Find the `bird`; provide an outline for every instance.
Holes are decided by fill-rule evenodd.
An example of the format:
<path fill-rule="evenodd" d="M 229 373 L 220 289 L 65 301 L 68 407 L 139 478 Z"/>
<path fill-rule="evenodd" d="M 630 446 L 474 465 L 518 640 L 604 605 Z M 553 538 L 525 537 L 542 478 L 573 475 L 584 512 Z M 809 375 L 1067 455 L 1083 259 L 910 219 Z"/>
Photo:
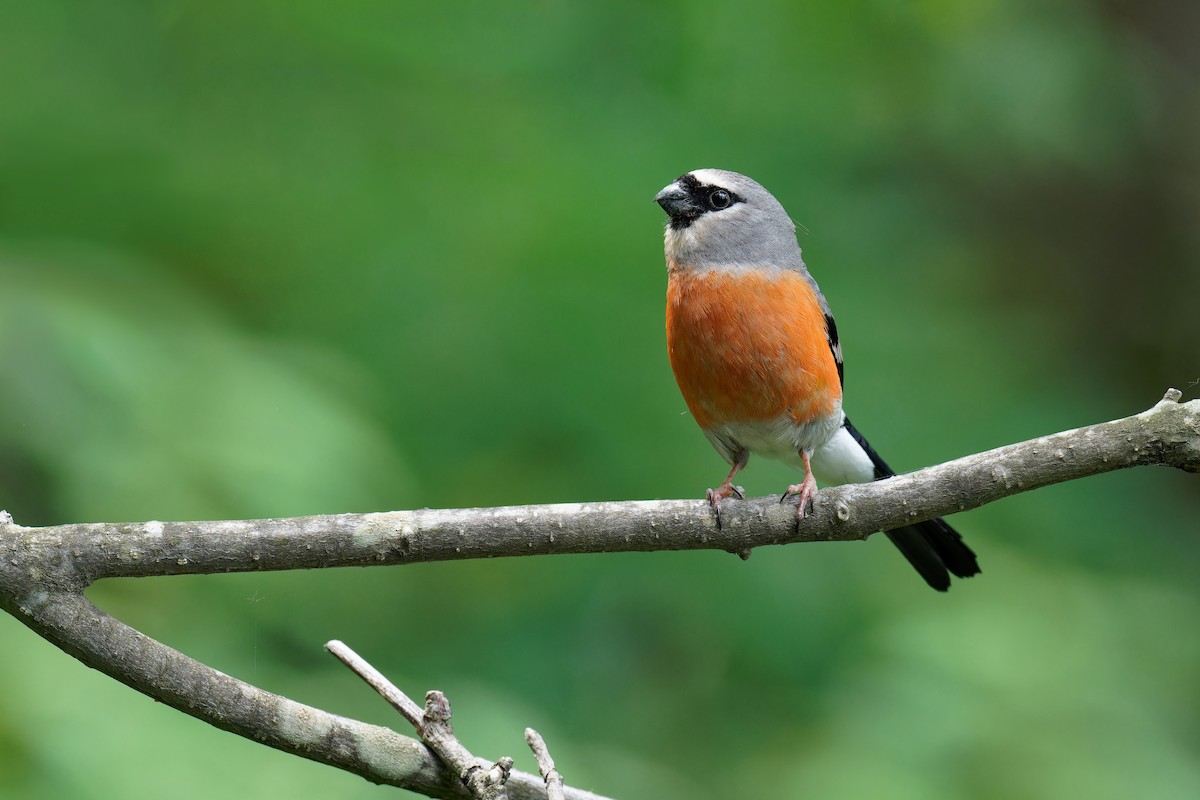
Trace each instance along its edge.
<path fill-rule="evenodd" d="M 743 496 L 732 481 L 753 454 L 783 462 L 803 472 L 803 479 L 787 488 L 780 500 L 797 497 L 797 516 L 803 518 L 817 488 L 816 475 L 827 485 L 871 482 L 896 475 L 842 411 L 844 375 L 842 345 L 831 308 L 805 264 L 791 218 L 771 192 L 746 175 L 720 169 L 697 169 L 679 176 L 653 198 L 667 214 L 664 241 L 667 272 L 666 333 L 670 365 L 689 412 L 718 453 L 731 467 L 724 481 L 705 495 L 719 521 L 719 503 L 732 495 Z M 976 556 L 955 529 L 939 517 L 885 532 L 931 588 L 946 592 L 953 576 L 963 579 L 980 573 Z"/>

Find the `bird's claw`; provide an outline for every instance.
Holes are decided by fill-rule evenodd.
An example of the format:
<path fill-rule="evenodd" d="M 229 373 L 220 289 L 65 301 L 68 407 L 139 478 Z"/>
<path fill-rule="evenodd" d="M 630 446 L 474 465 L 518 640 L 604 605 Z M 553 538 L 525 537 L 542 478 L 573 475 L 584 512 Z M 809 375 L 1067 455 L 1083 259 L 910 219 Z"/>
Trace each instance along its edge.
<path fill-rule="evenodd" d="M 817 488 L 815 480 L 809 473 L 800 484 L 790 485 L 779 501 L 781 505 L 789 496 L 799 495 L 797 506 L 797 518 L 802 519 L 807 515 Z"/>
<path fill-rule="evenodd" d="M 721 501 L 731 496 L 735 496 L 739 499 L 745 499 L 744 491 L 742 487 L 733 485 L 729 483 L 725 483 L 715 489 L 711 488 L 706 490 L 706 499 L 712 509 L 717 521 L 718 528 L 722 527 L 719 505 Z"/>

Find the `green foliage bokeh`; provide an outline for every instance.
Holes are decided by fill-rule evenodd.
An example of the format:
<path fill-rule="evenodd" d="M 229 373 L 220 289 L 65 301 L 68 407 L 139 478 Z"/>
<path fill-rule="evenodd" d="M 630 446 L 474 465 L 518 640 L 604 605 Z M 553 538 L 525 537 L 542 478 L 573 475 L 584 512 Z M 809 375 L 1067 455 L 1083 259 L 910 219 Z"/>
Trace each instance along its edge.
<path fill-rule="evenodd" d="M 661 213 L 649 198 L 678 174 L 697 167 L 735 168 L 764 182 L 801 224 L 801 245 L 837 314 L 846 353 L 847 409 L 894 467 L 906 469 L 1147 407 L 1172 385 L 1194 396 L 1200 376 L 1200 247 L 1194 41 L 1198 16 L 1189 3 L 969 2 L 490 4 L 331 3 L 46 3 L 0 4 L 0 502 L 20 523 L 241 518 L 387 509 L 703 495 L 725 468 L 686 414 L 664 357 Z M 719 553 L 561 557 L 379 569 L 105 582 L 90 592 L 102 608 L 231 675 L 328 710 L 402 728 L 399 718 L 320 649 L 326 639 L 343 638 L 413 695 L 446 690 L 468 747 L 534 769 L 520 736 L 526 724 L 544 733 L 569 783 L 616 797 L 1188 798 L 1200 795 L 1200 492 L 1194 476 L 1142 469 L 1041 490 L 956 517 L 985 571 L 942 597 L 928 590 L 886 542 L 761 549 L 747 562 Z M 0 629 L 0 797 L 381 796 L 395 792 L 209 728 L 86 669 L 5 616 Z M 753 494 L 775 492 L 793 478 L 784 468 L 754 460 L 744 479 Z"/>

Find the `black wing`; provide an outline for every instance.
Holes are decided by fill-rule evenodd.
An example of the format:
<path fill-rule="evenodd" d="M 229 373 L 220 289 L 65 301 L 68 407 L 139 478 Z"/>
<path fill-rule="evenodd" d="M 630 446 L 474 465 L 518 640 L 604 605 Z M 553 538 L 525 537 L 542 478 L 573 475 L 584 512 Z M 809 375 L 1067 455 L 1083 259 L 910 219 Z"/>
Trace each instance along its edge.
<path fill-rule="evenodd" d="M 835 361 L 839 378 L 840 385 L 844 387 L 844 375 L 842 349 L 840 343 L 837 330 L 836 323 L 832 314 L 827 312 L 825 316 L 827 340 Z"/>

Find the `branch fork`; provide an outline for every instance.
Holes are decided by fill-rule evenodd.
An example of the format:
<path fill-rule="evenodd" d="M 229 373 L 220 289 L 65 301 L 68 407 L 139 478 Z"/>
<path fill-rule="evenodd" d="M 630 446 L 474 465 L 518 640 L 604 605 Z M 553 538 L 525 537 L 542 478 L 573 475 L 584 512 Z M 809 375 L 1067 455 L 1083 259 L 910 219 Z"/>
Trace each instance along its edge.
<path fill-rule="evenodd" d="M 473 756 L 461 743 L 453 732 L 450 703 L 442 692 L 433 689 L 427 693 L 424 710 L 369 663 L 341 641 L 333 640 L 325 644 L 326 649 L 362 678 L 398 711 L 413 727 L 421 739 L 445 766 L 456 774 L 475 800 L 508 800 L 506 785 L 513 768 L 513 758 L 505 756 L 490 765 Z M 547 787 L 547 800 L 563 800 L 563 782 L 539 734 L 531 728 L 526 728 L 525 737 L 534 754 Z"/>

